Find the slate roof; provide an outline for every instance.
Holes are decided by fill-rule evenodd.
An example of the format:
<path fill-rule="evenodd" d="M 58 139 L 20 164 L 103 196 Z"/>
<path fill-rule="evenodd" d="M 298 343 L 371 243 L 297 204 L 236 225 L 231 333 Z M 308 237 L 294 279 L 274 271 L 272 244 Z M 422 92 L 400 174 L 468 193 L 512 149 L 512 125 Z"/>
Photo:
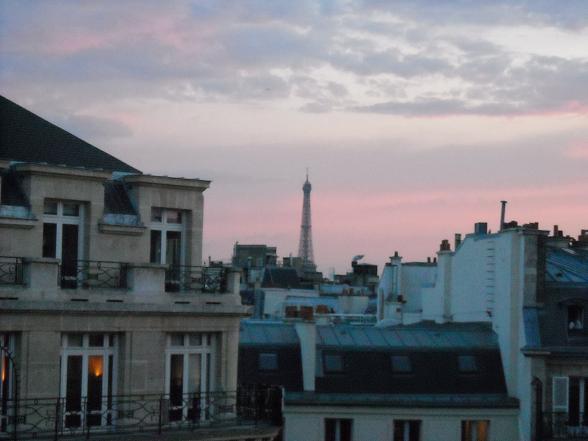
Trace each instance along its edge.
<path fill-rule="evenodd" d="M 0 95 L 0 159 L 14 161 L 32 163 L 43 163 L 73 167 L 83 167 L 87 169 L 97 169 L 133 173 L 141 173 L 137 169 L 116 158 L 20 106 Z"/>
<path fill-rule="evenodd" d="M 446 406 L 453 400 L 457 406 L 460 395 L 469 395 L 479 406 L 500 407 L 506 403 L 510 406 L 517 404 L 508 398 L 496 335 L 487 324 L 470 323 L 441 325 L 430 323 L 385 328 L 357 325 L 317 325 L 316 359 L 316 393 L 297 395 L 290 393 L 302 393 L 302 368 L 300 358 L 300 344 L 293 323 L 254 321 L 242 321 L 239 358 L 239 383 L 244 384 L 271 384 L 284 386 L 287 392 L 286 399 L 311 404 L 337 404 L 334 402 L 362 405 Z M 262 371 L 259 364 L 260 353 L 275 353 L 278 360 L 278 369 L 272 372 Z M 392 355 L 410 358 L 411 372 L 393 372 Z M 478 369 L 474 372 L 459 371 L 459 359 L 462 355 L 473 356 Z M 326 357 L 333 355 L 341 357 L 343 368 L 341 372 L 326 371 Z M 466 405 L 465 397 L 460 405 Z"/>
<path fill-rule="evenodd" d="M 553 248 L 549 247 L 547 251 L 546 278 L 546 282 L 565 283 L 575 283 L 588 285 L 588 251 L 577 248 Z"/>

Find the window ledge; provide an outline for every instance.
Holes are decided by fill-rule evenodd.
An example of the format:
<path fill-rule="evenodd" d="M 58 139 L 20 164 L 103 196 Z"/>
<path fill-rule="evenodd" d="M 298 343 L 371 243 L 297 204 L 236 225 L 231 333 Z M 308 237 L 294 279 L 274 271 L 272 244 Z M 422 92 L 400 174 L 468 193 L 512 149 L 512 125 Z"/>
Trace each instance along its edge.
<path fill-rule="evenodd" d="M 137 236 L 142 235 L 146 229 L 146 227 L 142 225 L 132 225 L 112 224 L 101 222 L 100 221 L 98 225 L 100 233 Z"/>
<path fill-rule="evenodd" d="M 13 228 L 28 229 L 32 229 L 35 225 L 37 221 L 35 218 L 27 218 L 7 216 L 0 215 L 0 228 Z"/>

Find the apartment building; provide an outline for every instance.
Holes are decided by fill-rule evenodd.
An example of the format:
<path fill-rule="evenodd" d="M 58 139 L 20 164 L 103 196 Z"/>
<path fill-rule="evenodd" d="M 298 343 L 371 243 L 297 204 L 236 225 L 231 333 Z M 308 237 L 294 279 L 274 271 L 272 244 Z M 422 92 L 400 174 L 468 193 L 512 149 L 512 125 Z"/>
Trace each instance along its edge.
<path fill-rule="evenodd" d="M 520 400 L 520 411 L 518 419 L 520 441 L 573 440 L 588 440 L 588 335 L 585 327 L 588 304 L 588 230 L 582 230 L 577 237 L 566 236 L 556 225 L 552 232 L 540 229 L 537 223 L 519 225 L 515 222 L 503 222 L 503 228 L 496 233 L 490 233 L 485 222 L 475 224 L 473 233 L 467 234 L 463 241 L 457 233 L 453 248 L 448 240 L 442 240 L 436 263 L 404 264 L 399 256 L 392 257 L 379 288 L 378 302 L 380 323 L 392 324 L 428 321 L 443 323 L 477 322 L 490 324 L 497 335 L 509 395 Z"/>
<path fill-rule="evenodd" d="M 489 325 L 476 323 L 446 324 L 423 323 L 382 327 L 360 324 L 335 324 L 318 315 L 302 318 L 290 318 L 278 321 L 260 320 L 246 320 L 242 322 L 240 338 L 239 383 L 280 385 L 284 387 L 284 436 L 286 441 L 429 441 L 518 441 L 517 421 L 520 403 L 507 394 L 497 337 Z"/>
<path fill-rule="evenodd" d="M 232 440 L 250 439 L 271 440 L 279 430 L 278 425 L 248 425 L 247 415 L 262 421 L 261 406 L 253 404 L 252 398 L 237 394 L 237 359 L 240 318 L 247 314 L 239 295 L 239 272 L 223 265 L 202 266 L 203 194 L 210 184 L 207 180 L 147 175 L 4 98 L 0 99 L 0 171 L 1 175 L 0 234 L 0 337 L 1 349 L 0 434 L 20 438 L 85 434 L 99 440 L 100 435 L 139 431 L 156 436 L 163 432 L 184 429 L 199 430 L 199 439 Z"/>

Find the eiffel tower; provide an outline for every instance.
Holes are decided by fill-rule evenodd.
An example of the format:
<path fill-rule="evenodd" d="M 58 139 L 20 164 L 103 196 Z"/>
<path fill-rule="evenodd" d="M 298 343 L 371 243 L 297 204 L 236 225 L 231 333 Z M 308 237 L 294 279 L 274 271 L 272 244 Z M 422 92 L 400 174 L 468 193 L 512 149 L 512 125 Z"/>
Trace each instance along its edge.
<path fill-rule="evenodd" d="M 310 195 L 312 187 L 308 178 L 308 169 L 306 175 L 306 180 L 303 186 L 303 192 L 304 196 L 299 245 L 298 256 L 304 264 L 314 264 L 314 259 L 312 239 L 311 214 Z"/>

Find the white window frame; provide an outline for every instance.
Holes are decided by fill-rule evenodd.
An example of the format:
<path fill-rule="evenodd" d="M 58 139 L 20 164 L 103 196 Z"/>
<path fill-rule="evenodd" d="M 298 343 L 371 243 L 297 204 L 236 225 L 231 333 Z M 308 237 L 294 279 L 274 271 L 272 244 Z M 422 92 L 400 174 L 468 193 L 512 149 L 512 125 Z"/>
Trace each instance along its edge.
<path fill-rule="evenodd" d="M 215 378 L 218 341 L 219 333 L 209 332 L 202 332 L 200 333 L 169 333 L 167 336 L 167 342 L 165 354 L 166 359 L 165 366 L 165 394 L 168 399 L 170 398 L 171 365 L 171 355 L 183 355 L 183 362 L 182 395 L 186 396 L 190 394 L 188 390 L 189 376 L 189 355 L 200 355 L 200 390 L 201 398 L 200 409 L 206 409 L 207 405 L 207 395 L 215 390 L 216 384 Z M 183 346 L 172 346 L 172 335 L 183 335 Z M 200 345 L 190 345 L 190 335 L 200 335 Z M 182 405 L 182 412 L 183 419 L 188 418 L 188 406 Z M 200 420 L 206 420 L 206 412 L 200 412 Z M 210 358 L 210 367 L 207 366 L 207 354 Z M 174 410 L 171 406 L 169 410 Z"/>
<path fill-rule="evenodd" d="M 152 207 L 150 215 L 151 217 L 150 229 L 162 232 L 161 233 L 160 241 L 160 260 L 159 264 L 166 264 L 167 250 L 167 232 L 180 232 L 180 265 L 186 265 L 186 251 L 187 245 L 186 224 L 187 210 L 170 209 L 159 207 Z M 181 215 L 181 223 L 168 223 L 167 218 L 167 213 L 171 211 L 178 211 Z M 162 217 L 160 222 L 153 220 L 153 209 L 160 209 Z"/>
<path fill-rule="evenodd" d="M 89 356 L 103 356 L 102 405 L 100 410 L 101 418 L 101 422 L 100 426 L 106 426 L 109 412 L 111 416 L 111 425 L 115 425 L 116 413 L 114 409 L 115 405 L 113 399 L 113 408 L 108 412 L 107 405 L 109 378 L 109 357 L 113 356 L 112 383 L 112 397 L 116 396 L 117 374 L 117 357 L 118 337 L 116 334 L 100 333 L 103 337 L 103 346 L 89 346 L 89 340 L 90 334 L 86 333 L 62 333 L 61 365 L 60 382 L 60 397 L 65 400 L 67 397 L 67 360 L 69 356 L 82 356 L 82 369 L 81 396 L 82 400 L 87 399 L 87 385 Z M 82 347 L 69 347 L 68 342 L 69 336 L 75 334 L 82 334 Z M 85 427 L 86 411 L 83 406 L 80 412 L 80 427 Z M 67 415 L 64 410 L 63 415 L 64 422 Z M 112 346 L 109 344 L 112 339 Z"/>
<path fill-rule="evenodd" d="M 84 246 L 83 242 L 84 234 L 85 205 L 77 201 L 59 200 L 49 198 L 45 198 L 43 205 L 43 223 L 47 223 L 56 224 L 56 233 L 55 258 L 60 260 L 62 259 L 63 225 L 78 225 L 78 260 L 84 260 Z M 74 204 L 78 206 L 78 216 L 69 216 L 63 214 L 64 203 L 70 204 Z M 53 202 L 57 204 L 57 214 L 44 214 L 45 206 L 46 202 Z"/>
<path fill-rule="evenodd" d="M 326 438 L 326 420 L 333 420 L 335 423 L 335 441 L 341 441 L 342 433 L 342 420 L 347 420 L 351 421 L 350 426 L 351 431 L 350 435 L 350 439 L 353 440 L 354 420 L 353 418 L 333 418 L 329 417 L 325 418 L 323 424 L 325 433 L 324 434 L 323 439 Z"/>
<path fill-rule="evenodd" d="M 565 376 L 554 376 L 552 379 L 552 408 L 553 412 L 560 412 L 567 413 L 569 404 L 569 377 Z M 556 390 L 558 387 L 563 389 L 565 392 L 565 405 L 556 404 Z M 556 383 L 561 383 L 557 386 Z"/>

